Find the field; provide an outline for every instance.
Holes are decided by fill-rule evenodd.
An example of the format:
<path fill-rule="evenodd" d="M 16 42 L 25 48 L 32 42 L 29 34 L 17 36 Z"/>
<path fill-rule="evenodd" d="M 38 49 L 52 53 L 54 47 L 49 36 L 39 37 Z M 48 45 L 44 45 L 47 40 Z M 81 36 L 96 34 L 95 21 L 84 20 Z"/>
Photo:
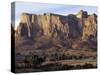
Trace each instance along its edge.
<path fill-rule="evenodd" d="M 78 49 L 68 49 L 62 48 L 64 49 L 53 50 L 52 52 L 52 49 L 44 50 L 16 50 L 16 72 L 33 72 L 31 71 L 35 72 L 46 71 L 66 70 L 81 69 L 96 68 L 97 66 L 97 51 L 95 50 L 86 50 L 80 49 L 82 50 Z"/>

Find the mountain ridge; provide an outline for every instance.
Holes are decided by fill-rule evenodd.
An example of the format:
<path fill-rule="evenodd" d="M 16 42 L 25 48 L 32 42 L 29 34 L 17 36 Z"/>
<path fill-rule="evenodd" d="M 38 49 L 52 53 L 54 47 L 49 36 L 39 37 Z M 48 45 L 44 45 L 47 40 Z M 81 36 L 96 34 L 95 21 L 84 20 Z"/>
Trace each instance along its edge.
<path fill-rule="evenodd" d="M 19 40 L 19 42 L 23 42 L 26 40 L 30 40 L 32 43 L 33 44 L 34 39 L 36 44 L 37 41 L 38 43 L 38 44 L 42 45 L 44 41 L 44 43 L 45 45 L 49 43 L 51 42 L 49 41 L 53 41 L 53 46 L 54 44 L 54 43 L 58 43 L 60 45 L 66 46 L 70 45 L 71 42 L 72 41 L 81 41 L 79 40 L 84 41 L 88 41 L 88 40 L 90 37 L 91 36 L 95 38 L 97 37 L 97 16 L 96 14 L 90 15 L 85 11 L 81 10 L 80 12 L 75 15 L 76 14 L 70 14 L 66 16 L 59 15 L 57 14 L 50 13 L 46 13 L 42 15 L 31 14 L 27 13 L 23 13 L 20 17 L 20 22 L 18 27 L 16 31 L 16 34 L 17 44 Z M 24 41 L 22 41 L 23 39 Z M 70 39 L 71 41 L 69 41 Z M 71 45 L 72 47 L 72 44 Z"/>

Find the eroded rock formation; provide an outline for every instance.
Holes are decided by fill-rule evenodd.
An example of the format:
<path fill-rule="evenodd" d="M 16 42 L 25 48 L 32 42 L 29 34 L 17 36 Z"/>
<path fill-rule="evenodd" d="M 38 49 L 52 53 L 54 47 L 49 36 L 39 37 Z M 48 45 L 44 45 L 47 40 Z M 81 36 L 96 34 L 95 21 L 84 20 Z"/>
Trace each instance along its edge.
<path fill-rule="evenodd" d="M 88 39 L 91 35 L 95 37 L 96 39 L 97 29 L 97 18 L 96 14 L 89 15 L 86 11 L 81 10 L 78 14 L 74 15 L 73 14 L 69 14 L 68 16 L 59 15 L 50 13 L 47 13 L 39 15 L 26 13 L 22 13 L 20 19 L 20 23 L 16 31 L 18 37 L 16 38 L 18 38 L 17 42 L 18 40 L 23 41 L 20 39 L 25 38 L 25 40 L 31 40 L 32 43 L 34 39 L 36 44 L 38 40 L 38 46 L 40 43 L 44 44 L 42 43 L 46 44 L 49 44 L 50 47 L 51 43 L 49 42 L 53 41 L 53 46 L 55 42 L 56 46 L 57 44 L 65 46 L 66 46 L 70 45 L 69 46 L 75 41 L 79 41 L 79 40 L 83 41 L 87 41 Z"/>

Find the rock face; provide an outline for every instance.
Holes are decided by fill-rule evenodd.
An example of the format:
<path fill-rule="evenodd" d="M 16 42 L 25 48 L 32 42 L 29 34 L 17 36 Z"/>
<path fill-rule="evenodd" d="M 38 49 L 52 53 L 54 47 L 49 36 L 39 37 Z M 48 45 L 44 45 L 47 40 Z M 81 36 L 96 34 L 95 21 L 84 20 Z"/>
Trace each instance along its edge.
<path fill-rule="evenodd" d="M 96 36 L 97 30 L 97 15 L 96 14 L 88 15 L 89 14 L 85 11 L 81 10 L 77 15 L 77 17 L 79 20 L 81 26 L 82 34 L 82 39 L 84 40 L 89 39 L 87 38 L 91 35 Z"/>
<path fill-rule="evenodd" d="M 87 38 L 91 35 L 93 35 L 95 37 L 97 32 L 97 28 L 96 21 L 97 23 L 95 14 L 89 16 L 88 17 L 85 21 L 84 23 L 83 34 L 83 38 L 82 36 L 83 39 Z"/>
<path fill-rule="evenodd" d="M 97 27 L 97 18 L 96 14 L 90 15 L 85 11 L 81 10 L 78 14 L 75 15 L 71 14 L 67 15 L 69 16 L 65 16 L 49 13 L 48 13 L 40 15 L 26 13 L 22 13 L 21 17 L 20 18 L 20 23 L 16 31 L 17 38 L 17 42 L 19 40 L 23 42 L 22 40 L 24 39 L 27 40 L 31 40 L 32 43 L 35 39 L 35 41 L 34 45 L 36 45 L 37 42 L 38 44 L 39 45 L 42 41 L 42 44 L 49 44 L 50 47 L 52 41 L 54 43 L 57 45 L 58 44 L 62 46 L 67 46 L 67 47 L 71 45 L 72 41 L 77 41 L 79 40 L 84 41 L 88 40 L 88 39 L 91 35 L 95 37 L 96 39 Z"/>
<path fill-rule="evenodd" d="M 21 21 L 17 30 L 19 35 L 21 36 L 25 36 L 24 35 L 28 37 L 33 37 L 37 35 L 38 34 L 43 36 L 52 37 L 52 36 L 56 37 L 58 33 L 59 35 L 60 33 L 60 32 L 64 34 L 68 35 L 68 30 L 69 32 L 68 28 L 69 29 L 66 21 L 64 24 L 64 21 L 63 23 L 61 19 L 63 17 L 59 15 L 51 14 L 36 15 L 32 14 L 23 13 L 21 16 Z M 65 16 L 63 16 L 64 17 L 65 19 Z"/>

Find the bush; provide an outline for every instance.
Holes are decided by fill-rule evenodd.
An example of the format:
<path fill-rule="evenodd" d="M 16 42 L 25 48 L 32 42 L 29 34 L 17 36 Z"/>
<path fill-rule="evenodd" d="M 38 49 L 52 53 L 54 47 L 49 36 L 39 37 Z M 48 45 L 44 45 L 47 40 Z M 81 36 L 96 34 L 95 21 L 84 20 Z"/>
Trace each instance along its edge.
<path fill-rule="evenodd" d="M 44 62 L 45 59 L 38 57 L 40 56 L 34 55 L 27 55 L 29 56 L 25 56 L 24 63 L 26 64 L 26 68 L 28 68 L 39 67 L 40 66 L 42 62 Z"/>

